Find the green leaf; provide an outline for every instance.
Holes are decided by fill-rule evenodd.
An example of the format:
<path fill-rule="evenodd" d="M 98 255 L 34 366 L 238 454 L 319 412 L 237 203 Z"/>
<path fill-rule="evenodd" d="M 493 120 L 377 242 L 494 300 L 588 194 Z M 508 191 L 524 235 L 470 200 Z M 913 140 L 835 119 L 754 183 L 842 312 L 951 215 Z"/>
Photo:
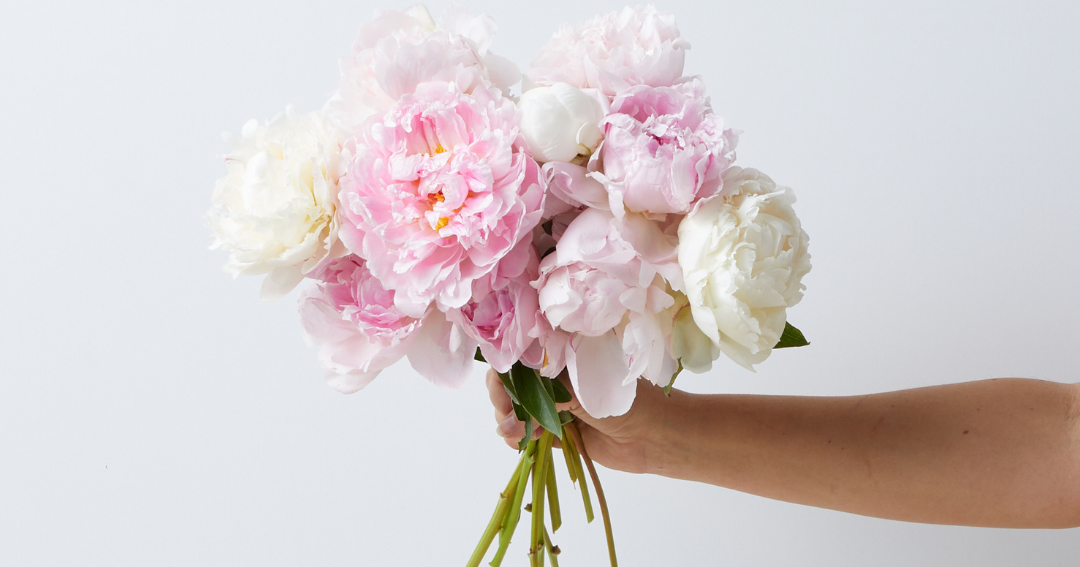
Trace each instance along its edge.
<path fill-rule="evenodd" d="M 575 419 L 573 414 L 569 411 L 559 411 L 559 416 L 561 423 L 565 425 L 565 424 L 569 423 Z"/>
<path fill-rule="evenodd" d="M 531 438 L 532 422 L 532 418 L 519 402 L 512 382 L 509 374 L 498 374 L 512 402 L 512 407 L 517 420 L 524 422 L 524 428 L 526 433 L 519 442 L 519 450 L 523 450 L 528 442 Z"/>
<path fill-rule="evenodd" d="M 675 381 L 678 376 L 682 371 L 684 369 L 680 358 L 678 361 L 678 367 L 672 376 L 667 386 L 665 386 L 663 390 L 665 395 L 666 396 L 670 397 L 671 390 Z"/>
<path fill-rule="evenodd" d="M 539 380 L 541 384 L 544 388 L 548 395 L 553 400 L 555 400 L 555 394 L 553 384 L 556 380 L 540 376 L 539 377 L 539 373 L 536 373 Z"/>
<path fill-rule="evenodd" d="M 532 416 L 540 425 L 561 439 L 561 425 L 555 405 L 554 398 L 542 382 L 543 378 L 534 370 L 517 362 L 511 369 L 510 376 L 518 400 L 528 414 Z"/>
<path fill-rule="evenodd" d="M 806 339 L 801 331 L 787 322 L 785 328 L 779 341 L 774 347 L 775 349 L 797 347 L 805 346 L 811 344 Z"/>
<path fill-rule="evenodd" d="M 474 360 L 480 362 L 485 363 L 487 362 L 479 348 L 478 347 L 474 355 Z"/>
<path fill-rule="evenodd" d="M 499 373 L 498 375 L 513 403 L 518 404 L 520 403 L 513 383 L 509 373 Z"/>
<path fill-rule="evenodd" d="M 554 401 L 557 403 L 566 403 L 571 401 L 572 396 L 567 388 L 558 380 L 552 380 L 552 382 L 554 393 Z"/>
<path fill-rule="evenodd" d="M 529 416 L 528 414 L 521 405 L 515 402 L 512 402 L 512 406 L 516 417 L 519 421 L 525 421 Z"/>

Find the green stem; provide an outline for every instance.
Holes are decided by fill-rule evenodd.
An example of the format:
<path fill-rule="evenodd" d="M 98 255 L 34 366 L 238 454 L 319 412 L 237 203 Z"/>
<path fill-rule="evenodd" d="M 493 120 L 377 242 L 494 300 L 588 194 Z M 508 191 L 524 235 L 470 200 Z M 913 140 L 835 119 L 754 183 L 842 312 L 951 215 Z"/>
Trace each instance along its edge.
<path fill-rule="evenodd" d="M 602 517 L 604 522 L 609 552 L 609 556 L 612 567 L 617 567 L 613 536 L 607 505 L 599 479 L 592 462 L 583 443 L 575 424 L 572 422 L 566 424 L 566 428 L 573 438 L 581 455 L 588 469 L 594 485 L 601 510 Z"/>
<path fill-rule="evenodd" d="M 565 430 L 565 424 L 562 429 L 564 429 L 562 445 L 562 451 L 567 468 L 569 477 L 573 483 L 576 483 L 578 479 L 572 458 L 576 458 L 576 454 L 573 450 L 572 446 L 573 446 L 572 440 L 569 440 Z"/>
<path fill-rule="evenodd" d="M 547 554 L 547 556 L 551 562 L 552 567 L 559 567 L 557 558 L 559 551 L 552 543 L 549 535 L 545 530 L 544 534 L 545 542 L 545 547 Z"/>
<path fill-rule="evenodd" d="M 507 513 L 504 518 L 500 532 L 500 544 L 490 564 L 493 567 L 499 567 L 507 549 L 520 517 L 522 503 L 528 480 L 529 475 L 533 468 L 535 454 L 538 442 L 534 440 L 529 442 L 523 454 L 521 466 L 518 471 L 518 479 L 513 500 Z"/>
<path fill-rule="evenodd" d="M 554 436 L 550 431 L 544 430 L 541 435 L 532 472 L 533 476 L 532 481 L 533 494 L 532 507 L 532 525 L 529 554 L 532 564 L 537 567 L 543 564 L 543 554 L 541 549 L 543 529 L 544 503 L 547 464 L 551 461 L 552 454 L 551 449 L 553 442 Z"/>
<path fill-rule="evenodd" d="M 516 492 L 517 485 L 519 481 L 520 471 L 526 460 L 524 453 L 504 491 L 500 493 L 497 505 L 487 527 L 468 562 L 466 567 L 478 567 L 494 539 L 495 535 L 498 533 L 507 513 L 511 500 Z"/>
<path fill-rule="evenodd" d="M 577 483 L 581 491 L 587 522 L 590 523 L 594 520 L 594 515 L 591 500 L 587 483 L 585 479 L 584 470 L 580 458 L 580 454 L 576 446 L 578 444 L 567 429 L 567 433 L 564 437 L 564 452 L 569 448 L 569 466 L 574 472 L 571 477 L 577 477 Z"/>
<path fill-rule="evenodd" d="M 559 502 L 554 463 L 549 453 L 546 478 L 546 488 L 552 532 L 556 532 L 561 526 L 561 512 Z"/>

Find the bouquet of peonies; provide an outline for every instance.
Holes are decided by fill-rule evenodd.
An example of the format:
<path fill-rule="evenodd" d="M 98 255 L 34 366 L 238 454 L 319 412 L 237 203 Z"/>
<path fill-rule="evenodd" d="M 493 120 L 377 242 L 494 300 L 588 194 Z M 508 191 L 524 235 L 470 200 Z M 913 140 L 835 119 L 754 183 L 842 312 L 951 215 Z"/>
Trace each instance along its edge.
<path fill-rule="evenodd" d="M 247 123 L 226 159 L 228 174 L 217 183 L 208 220 L 216 236 L 214 246 L 231 252 L 225 269 L 234 274 L 264 274 L 262 297 L 279 299 L 307 278 L 312 283 L 300 293 L 300 318 L 334 388 L 350 394 L 404 356 L 423 377 L 446 388 L 463 385 L 476 359 L 490 364 L 499 374 L 528 433 L 538 422 L 543 434 L 521 439 L 521 459 L 469 564 L 478 566 L 497 535 L 500 543 L 491 564 L 499 565 L 517 524 L 531 478 L 530 556 L 533 565 L 558 561 L 544 520 L 547 509 L 552 533 L 561 525 L 552 457 L 553 438 L 559 438 L 571 478 L 580 486 L 588 519 L 593 520 L 585 473 L 591 477 L 604 521 L 613 566 L 616 557 L 603 493 L 571 415 L 555 409 L 572 395 L 556 377 L 565 374 L 582 407 L 595 417 L 624 414 L 632 406 L 639 377 L 668 388 L 682 369 L 704 373 L 721 353 L 750 370 L 777 348 L 807 344 L 801 333 L 786 322 L 786 310 L 802 299 L 802 278 L 809 270 L 808 240 L 793 210 L 794 194 L 758 171 L 734 166 L 737 136 L 712 109 L 702 79 L 682 74 L 687 42 L 679 36 L 673 17 L 650 7 L 629 8 L 560 29 L 536 57 L 524 78 L 513 63 L 489 51 L 496 25 L 453 5 L 437 23 L 422 5 L 401 12 L 383 12 L 361 28 L 351 52 L 341 60 L 341 84 L 322 110 L 302 115 L 290 108 L 267 124 Z M 520 97 L 509 89 L 521 81 Z"/>

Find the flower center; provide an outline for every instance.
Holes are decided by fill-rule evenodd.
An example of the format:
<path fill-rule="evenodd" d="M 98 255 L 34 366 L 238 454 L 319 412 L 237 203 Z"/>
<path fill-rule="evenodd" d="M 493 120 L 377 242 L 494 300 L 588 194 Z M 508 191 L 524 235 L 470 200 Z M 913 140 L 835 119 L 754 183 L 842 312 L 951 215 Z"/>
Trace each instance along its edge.
<path fill-rule="evenodd" d="M 428 205 L 430 210 L 434 212 L 436 205 L 445 201 L 445 197 L 442 190 L 440 190 L 427 196 Z M 440 230 L 449 224 L 449 218 L 440 214 L 438 219 L 433 226 L 434 230 Z M 441 149 L 441 145 L 436 149 Z"/>

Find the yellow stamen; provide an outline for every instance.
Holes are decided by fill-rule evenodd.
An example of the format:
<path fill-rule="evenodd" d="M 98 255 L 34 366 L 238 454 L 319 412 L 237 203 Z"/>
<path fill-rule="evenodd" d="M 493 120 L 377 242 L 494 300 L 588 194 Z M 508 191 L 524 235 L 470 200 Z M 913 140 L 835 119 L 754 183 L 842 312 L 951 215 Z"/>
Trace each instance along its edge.
<path fill-rule="evenodd" d="M 434 152 L 436 154 L 440 154 L 449 151 L 440 144 L 439 144 L 435 147 Z"/>
<path fill-rule="evenodd" d="M 449 223 L 449 219 L 445 217 L 441 217 L 443 218 L 440 218 L 436 225 L 435 230 L 439 230 L 443 228 Z"/>

